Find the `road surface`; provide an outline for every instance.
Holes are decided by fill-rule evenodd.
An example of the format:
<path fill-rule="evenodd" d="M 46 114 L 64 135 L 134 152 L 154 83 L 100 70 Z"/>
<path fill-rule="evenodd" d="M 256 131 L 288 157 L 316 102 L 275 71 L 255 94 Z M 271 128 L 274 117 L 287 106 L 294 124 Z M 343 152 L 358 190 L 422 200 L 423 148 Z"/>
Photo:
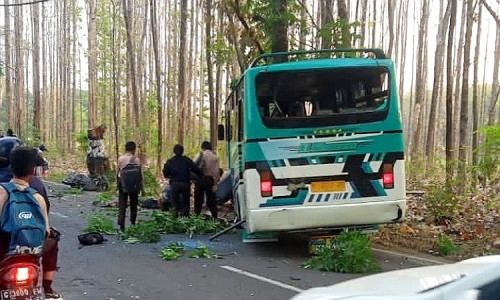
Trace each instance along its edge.
<path fill-rule="evenodd" d="M 187 299 L 287 299 L 301 291 L 312 287 L 329 285 L 361 276 L 357 274 L 326 273 L 302 268 L 301 264 L 308 258 L 307 243 L 294 241 L 260 244 L 243 244 L 238 234 L 225 235 L 212 242 L 208 242 L 208 236 L 196 236 L 191 240 L 185 235 L 164 235 L 160 243 L 150 244 L 126 244 L 115 236 L 107 236 L 107 241 L 100 245 L 80 247 L 77 237 L 87 225 L 86 216 L 100 210 L 91 203 L 96 200 L 97 192 L 85 192 L 80 195 L 55 196 L 59 191 L 70 188 L 60 184 L 48 183 L 51 191 L 51 224 L 61 231 L 63 235 L 60 242 L 59 263 L 60 268 L 53 286 L 66 300 L 79 299 Z M 195 259 L 184 256 L 178 260 L 167 262 L 160 259 L 159 254 L 161 249 L 170 242 L 184 242 L 187 247 L 195 247 L 200 243 L 205 244 L 211 251 L 223 255 L 223 259 Z M 383 270 L 391 270 L 433 263 L 384 251 L 376 251 L 375 254 Z"/>

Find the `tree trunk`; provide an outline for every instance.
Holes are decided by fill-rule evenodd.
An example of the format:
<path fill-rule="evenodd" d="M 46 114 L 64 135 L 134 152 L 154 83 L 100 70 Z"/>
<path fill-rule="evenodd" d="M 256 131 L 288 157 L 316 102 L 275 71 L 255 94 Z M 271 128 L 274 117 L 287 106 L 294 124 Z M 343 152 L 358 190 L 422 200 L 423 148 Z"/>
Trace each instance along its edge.
<path fill-rule="evenodd" d="M 11 53 L 11 25 L 10 8 L 8 5 L 10 0 L 5 0 L 4 14 L 4 18 L 5 25 L 4 25 L 5 59 L 5 78 L 6 92 L 5 90 L 7 109 L 7 125 L 10 129 L 14 121 L 15 106 L 13 94 L 13 81 L 12 74 L 13 66 L 13 61 Z"/>
<path fill-rule="evenodd" d="M 497 62 L 493 67 L 493 81 L 490 99 L 489 103 L 488 116 L 488 125 L 491 126 L 495 125 L 496 113 L 495 113 L 500 91 L 499 72 L 499 65 Z M 499 62 L 500 60 L 500 27 L 497 23 L 495 48 L 494 61 Z"/>
<path fill-rule="evenodd" d="M 454 171 L 453 162 L 453 119 L 453 73 L 452 66 L 453 60 L 452 53 L 453 55 L 454 42 L 453 44 L 456 20 L 457 8 L 457 4 L 455 0 L 448 0 L 451 4 L 451 8 L 450 21 L 448 30 L 447 49 L 446 74 L 447 78 L 446 93 L 446 164 L 446 186 L 449 190 Z"/>
<path fill-rule="evenodd" d="M 497 26 L 496 27 L 496 33 L 495 48 L 494 61 L 497 62 L 493 67 L 493 72 L 492 87 L 490 99 L 490 103 L 488 111 L 488 125 L 492 126 L 496 124 L 495 119 L 496 119 L 495 112 L 500 92 L 499 71 L 500 51 L 500 18 L 492 8 L 488 4 L 485 0 L 481 0 L 481 2 L 488 11 L 495 21 Z"/>
<path fill-rule="evenodd" d="M 89 107 L 88 112 L 88 125 L 90 129 L 96 127 L 97 117 L 97 71 L 97 21 L 96 0 L 87 0 L 88 8 L 88 52 L 89 50 L 88 59 L 88 84 L 89 88 L 88 93 L 88 103 Z"/>
<path fill-rule="evenodd" d="M 24 47 L 23 42 L 23 27 L 22 10 L 21 6 L 16 6 L 14 9 L 14 22 L 15 44 L 15 79 L 14 83 L 15 87 L 15 99 L 14 124 L 13 129 L 19 136 L 23 137 L 25 130 L 25 114 L 25 102 L 24 75 L 24 58 L 23 51 Z M 21 0 L 17 0 L 16 4 L 21 4 Z"/>
<path fill-rule="evenodd" d="M 395 27 L 394 20 L 394 12 L 396 9 L 396 5 L 395 0 L 388 0 L 387 6 L 389 29 L 389 44 L 387 52 L 388 57 L 392 57 L 393 53 L 394 43 L 395 39 L 394 28 Z"/>
<path fill-rule="evenodd" d="M 215 150 L 216 149 L 217 139 L 217 125 L 218 121 L 216 117 L 216 106 L 214 94 L 213 64 L 211 56 L 212 34 L 212 0 L 205 0 L 205 18 L 206 22 L 205 27 L 205 56 L 207 71 L 207 76 L 208 94 L 210 106 L 210 140 Z M 202 110 L 203 112 L 202 105 L 200 107 L 200 118 L 202 118 Z"/>
<path fill-rule="evenodd" d="M 41 120 L 40 116 L 42 115 L 40 107 L 41 106 L 40 93 L 40 53 L 39 18 L 39 4 L 35 4 L 31 6 L 31 15 L 33 31 L 32 32 L 33 54 L 32 78 L 33 84 L 33 125 L 35 137 L 36 141 L 40 138 L 41 126 Z"/>
<path fill-rule="evenodd" d="M 185 126 L 185 122 L 187 115 L 187 109 L 186 80 L 185 68 L 186 60 L 186 45 L 187 23 L 187 0 L 181 0 L 181 5 L 180 7 L 181 11 L 180 20 L 180 36 L 178 70 L 178 100 L 180 111 L 179 118 L 179 126 L 178 131 L 177 142 L 184 145 Z"/>
<path fill-rule="evenodd" d="M 346 0 L 337 0 L 338 15 L 340 20 L 342 21 L 341 25 L 342 39 L 342 44 L 338 46 L 342 48 L 350 48 L 351 46 L 351 38 L 349 22 L 349 12 Z"/>
<path fill-rule="evenodd" d="M 420 148 L 420 144 L 422 131 L 423 115 L 426 93 L 426 77 L 425 75 L 427 66 L 426 57 L 426 42 L 425 38 L 427 30 L 429 6 L 428 5 L 428 0 L 424 0 L 422 6 L 422 14 L 420 22 L 418 40 L 417 65 L 420 67 L 416 69 L 415 79 L 416 78 L 414 114 L 414 123 L 413 130 L 415 133 L 413 137 L 412 151 L 411 152 L 413 162 L 415 160 Z"/>
<path fill-rule="evenodd" d="M 158 143 L 157 154 L 157 173 L 159 173 L 162 158 L 163 148 L 162 150 L 163 144 L 163 130 L 162 132 L 163 124 L 163 118 L 162 111 L 163 103 L 161 91 L 161 67 L 160 63 L 159 48 L 157 27 L 157 17 L 156 13 L 157 9 L 157 5 L 156 0 L 150 0 L 151 27 L 153 47 L 155 59 L 156 94 L 157 100 L 157 116 L 158 120 L 157 129 L 158 133 L 157 134 Z"/>
<path fill-rule="evenodd" d="M 453 127 L 453 152 L 454 160 L 458 158 L 460 138 L 459 132 L 460 124 L 460 109 L 461 101 L 459 101 L 461 92 L 461 79 L 463 78 L 462 73 L 463 60 L 464 38 L 465 25 L 466 21 L 466 9 L 467 1 L 464 1 L 462 7 L 462 14 L 460 31 L 459 36 L 459 40 L 457 50 L 458 53 L 455 59 L 455 65 L 456 69 L 455 78 L 455 83 L 453 119 L 454 124 Z"/>
<path fill-rule="evenodd" d="M 468 109 L 469 99 L 469 73 L 471 41 L 474 13 L 474 5 L 471 1 L 467 1 L 466 29 L 465 36 L 463 69 L 463 73 L 461 99 L 460 124 L 459 160 L 458 179 L 460 183 L 460 191 L 463 191 L 464 185 L 467 181 L 466 174 L 467 159 L 469 151 L 468 119 L 469 117 Z"/>
<path fill-rule="evenodd" d="M 134 112 L 134 116 L 133 120 L 135 128 L 139 128 L 139 103 L 136 76 L 136 69 L 134 51 L 132 36 L 131 4 L 130 0 L 123 0 L 122 3 L 124 18 L 126 29 L 127 59 L 127 65 L 128 67 L 127 72 L 130 79 L 130 94 L 132 97 L 132 103 Z M 136 137 L 142 136 L 136 132 Z M 139 140 L 139 146 L 143 145 Z"/>
<path fill-rule="evenodd" d="M 427 167 L 434 162 L 435 142 L 435 136 L 437 120 L 437 109 L 441 88 L 442 88 L 444 55 L 446 36 L 448 29 L 449 20 L 451 12 L 451 3 L 448 3 L 446 10 L 438 26 L 438 32 L 436 38 L 437 42 L 436 47 L 434 65 L 434 76 L 431 100 L 428 129 L 428 134 L 426 146 L 426 156 L 428 157 L 427 162 L 428 162 Z"/>
<path fill-rule="evenodd" d="M 332 28 L 334 20 L 333 19 L 333 0 L 324 0 L 319 3 L 321 3 L 321 21 L 320 26 L 321 26 L 320 30 L 322 31 L 320 43 L 321 43 L 321 49 L 332 49 L 332 32 L 333 28 Z"/>
<path fill-rule="evenodd" d="M 270 6 L 272 15 L 276 16 L 273 20 L 271 26 L 271 32 L 269 32 L 271 45 L 271 52 L 288 52 L 288 25 L 285 16 L 287 12 L 287 0 L 276 0 L 270 2 Z M 285 56 L 275 57 L 275 62 L 283 62 L 289 59 Z"/>
<path fill-rule="evenodd" d="M 476 150 L 478 149 L 479 145 L 479 135 L 478 131 L 479 125 L 479 121 L 478 84 L 479 61 L 481 40 L 481 27 L 482 11 L 482 7 L 480 4 L 477 19 L 477 25 L 476 42 L 473 65 L 474 66 L 473 85 L 473 102 L 472 106 L 473 112 L 473 118 L 472 141 L 472 162 L 473 166 L 477 166 L 479 162 L 479 156 Z M 475 181 L 476 176 L 473 176 L 473 180 Z"/>

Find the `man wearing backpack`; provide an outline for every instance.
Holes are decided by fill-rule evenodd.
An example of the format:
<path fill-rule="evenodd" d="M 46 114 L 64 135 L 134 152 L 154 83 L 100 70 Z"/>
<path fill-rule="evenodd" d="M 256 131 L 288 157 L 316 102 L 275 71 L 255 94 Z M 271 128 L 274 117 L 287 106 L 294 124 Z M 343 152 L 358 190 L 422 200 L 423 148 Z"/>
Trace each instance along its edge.
<path fill-rule="evenodd" d="M 118 223 L 121 230 L 125 230 L 125 219 L 127 203 L 127 200 L 130 199 L 130 220 L 131 224 L 135 224 L 137 216 L 138 199 L 139 193 L 143 188 L 141 164 L 140 160 L 135 156 L 136 144 L 132 141 L 128 141 L 125 145 L 125 149 L 126 153 L 118 158 L 117 165 L 117 185 L 119 193 L 118 208 L 119 206 Z"/>
<path fill-rule="evenodd" d="M 0 157 L 0 165 L 4 167 L 9 164 L 14 177 L 7 183 L 0 184 L 0 210 L 1 214 L 0 223 L 0 261 L 8 255 L 14 255 L 29 252 L 35 255 L 41 255 L 44 245 L 46 237 L 49 233 L 49 226 L 46 202 L 41 195 L 29 186 L 29 182 L 33 176 L 37 158 L 37 153 L 35 149 L 24 147 L 17 147 L 10 152 L 10 158 L 8 161 L 4 156 Z M 14 236 L 22 236 L 24 239 L 18 241 L 10 239 Z M 21 215 L 20 211 L 25 214 L 29 212 L 30 217 L 12 217 Z"/>
<path fill-rule="evenodd" d="M 55 273 L 57 269 L 58 255 L 58 242 L 60 237 L 60 233 L 52 227 L 49 227 L 49 233 L 45 241 L 42 259 L 43 277 L 42 283 L 45 293 L 45 299 L 62 299 L 59 293 L 55 292 L 52 288 L 52 283 L 55 277 Z M 12 166 L 9 158 L 12 151 L 16 148 L 22 146 L 22 141 L 17 138 L 9 137 L 0 140 L 0 183 L 4 182 L 5 183 L 11 181 L 14 176 Z M 32 176 L 29 182 L 29 187 L 35 190 L 40 195 L 43 197 L 47 213 L 47 217 L 50 208 L 50 204 L 47 191 L 42 181 L 37 176 Z M 6 238 L 10 239 L 10 235 L 4 235 L 4 238 L 0 237 L 0 245 L 7 247 L 8 242 L 4 243 L 4 239 Z M 19 163 L 16 163 L 15 156 L 18 154 L 14 154 L 14 165 L 28 162 L 23 157 Z M 37 155 L 35 162 L 35 166 L 41 163 L 41 158 Z M 1 258 L 4 251 L 0 250 L 0 258 Z M 33 149 L 34 153 L 39 152 L 35 149 Z"/>
<path fill-rule="evenodd" d="M 194 203 L 194 209 L 196 216 L 201 213 L 204 198 L 206 195 L 206 202 L 211 214 L 213 218 L 217 218 L 218 212 L 215 193 L 220 176 L 219 164 L 219 160 L 212 150 L 211 142 L 205 141 L 201 145 L 202 151 L 195 157 L 194 161 L 200 169 L 203 175 L 199 181 L 195 182 Z"/>

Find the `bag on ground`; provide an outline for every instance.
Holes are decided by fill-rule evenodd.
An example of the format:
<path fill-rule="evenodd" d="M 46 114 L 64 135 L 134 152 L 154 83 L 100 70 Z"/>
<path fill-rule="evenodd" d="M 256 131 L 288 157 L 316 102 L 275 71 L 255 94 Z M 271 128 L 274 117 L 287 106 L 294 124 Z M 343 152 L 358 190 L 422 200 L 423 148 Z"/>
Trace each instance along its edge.
<path fill-rule="evenodd" d="M 89 232 L 91 233 L 80 234 L 78 237 L 79 243 L 85 246 L 89 245 L 100 244 L 105 240 L 102 234 L 101 234 L 97 232 Z"/>
<path fill-rule="evenodd" d="M 10 182 L 1 184 L 7 190 L 9 197 L 7 201 L 4 205 L 3 211 L 0 222 L 0 228 L 4 231 L 10 233 L 10 241 L 7 255 L 28 254 L 41 255 L 47 231 L 45 218 L 42 210 L 34 196 L 36 192 L 33 188 L 27 188 L 21 192 L 14 183 Z"/>
<path fill-rule="evenodd" d="M 142 175 L 141 166 L 135 162 L 137 157 L 133 156 L 130 160 L 128 164 L 120 171 L 120 178 L 121 188 L 124 193 L 132 193 L 139 192 L 142 188 Z"/>

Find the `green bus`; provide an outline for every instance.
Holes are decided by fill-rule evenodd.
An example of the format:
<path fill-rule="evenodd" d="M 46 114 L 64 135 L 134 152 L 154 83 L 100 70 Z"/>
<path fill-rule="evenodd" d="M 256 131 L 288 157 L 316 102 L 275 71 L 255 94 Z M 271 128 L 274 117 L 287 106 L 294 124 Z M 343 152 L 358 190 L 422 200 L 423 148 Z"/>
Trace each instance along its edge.
<path fill-rule="evenodd" d="M 266 54 L 258 57 L 244 73 L 225 103 L 224 118 L 225 124 L 219 126 L 219 138 L 226 141 L 228 166 L 232 176 L 233 200 L 238 219 L 245 223 L 245 233 L 309 231 L 340 228 L 369 226 L 400 221 L 404 217 L 406 204 L 404 158 L 404 138 L 393 62 L 379 49 L 334 49 Z M 266 62 L 285 55 L 290 60 L 280 63 Z"/>

